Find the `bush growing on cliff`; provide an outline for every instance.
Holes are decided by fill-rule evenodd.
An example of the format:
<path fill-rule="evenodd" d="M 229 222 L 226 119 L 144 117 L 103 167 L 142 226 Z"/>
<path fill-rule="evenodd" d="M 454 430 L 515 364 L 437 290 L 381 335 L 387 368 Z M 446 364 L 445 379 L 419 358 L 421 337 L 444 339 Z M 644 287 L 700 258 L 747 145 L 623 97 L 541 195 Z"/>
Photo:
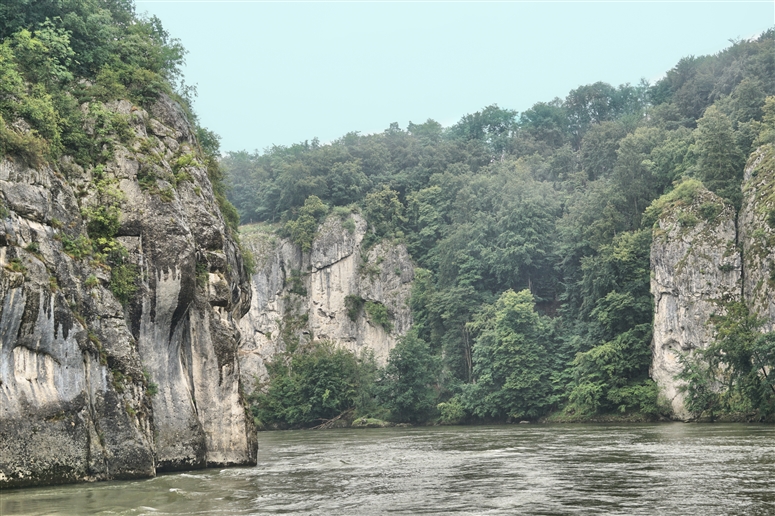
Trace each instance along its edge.
<path fill-rule="evenodd" d="M 685 381 L 686 408 L 697 417 L 707 416 L 712 419 L 719 414 L 756 414 L 759 418 L 764 419 L 775 413 L 775 377 L 772 373 L 775 368 L 775 332 L 759 333 L 764 321 L 750 312 L 744 304 L 739 302 L 729 302 L 724 305 L 725 314 L 712 317 L 717 334 L 713 343 L 706 349 L 695 350 L 694 356 L 683 358 L 683 370 L 679 377 Z"/>
<path fill-rule="evenodd" d="M 312 243 L 317 233 L 318 224 L 323 220 L 328 211 L 328 207 L 316 196 L 312 195 L 305 200 L 303 207 L 300 207 L 298 217 L 294 220 L 289 221 L 284 225 L 284 230 L 293 242 L 301 247 L 303 252 L 310 252 Z"/>

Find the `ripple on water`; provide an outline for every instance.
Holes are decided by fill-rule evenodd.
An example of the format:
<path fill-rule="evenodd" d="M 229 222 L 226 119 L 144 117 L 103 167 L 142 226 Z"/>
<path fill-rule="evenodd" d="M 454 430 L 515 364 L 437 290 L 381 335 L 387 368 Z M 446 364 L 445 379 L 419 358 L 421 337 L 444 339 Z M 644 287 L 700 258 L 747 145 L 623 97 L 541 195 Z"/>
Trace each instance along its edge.
<path fill-rule="evenodd" d="M 140 514 L 155 515 L 190 514 L 521 514 L 730 514 L 753 515 L 775 514 L 775 430 L 773 426 L 657 424 L 653 425 L 533 425 L 279 432 L 260 433 L 259 466 L 161 475 L 154 479 L 5 491 L 0 498 L 0 514 Z"/>

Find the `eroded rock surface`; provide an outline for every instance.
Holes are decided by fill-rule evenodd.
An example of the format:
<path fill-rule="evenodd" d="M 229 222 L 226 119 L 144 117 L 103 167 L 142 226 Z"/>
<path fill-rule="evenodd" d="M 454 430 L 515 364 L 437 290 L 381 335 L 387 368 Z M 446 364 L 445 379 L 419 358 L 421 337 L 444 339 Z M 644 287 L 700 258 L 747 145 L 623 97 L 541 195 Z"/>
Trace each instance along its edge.
<path fill-rule="evenodd" d="M 659 386 L 662 395 L 670 401 L 675 418 L 684 419 L 690 417 L 684 406 L 684 397 L 680 390 L 682 382 L 675 377 L 682 371 L 681 355 L 691 355 L 694 350 L 707 348 L 713 337 L 713 327 L 709 323 L 711 316 L 723 309 L 719 302 L 740 300 L 742 260 L 736 246 L 735 210 L 731 205 L 727 205 L 716 195 L 701 187 L 691 200 L 677 200 L 665 206 L 654 230 L 651 252 L 651 290 L 655 302 L 654 320 L 652 376 Z"/>
<path fill-rule="evenodd" d="M 250 290 L 240 254 L 220 214 L 189 123 L 179 106 L 164 96 L 149 113 L 123 100 L 105 107 L 127 119 L 132 134 L 115 140 L 112 155 L 102 167 L 83 169 L 67 157 L 56 165 L 33 168 L 11 157 L 0 162 L 0 407 L 0 487 L 68 482 L 92 479 L 147 477 L 158 471 L 220 465 L 256 463 L 256 442 L 252 423 L 245 413 L 237 353 L 240 337 L 237 322 L 250 305 Z M 128 283 L 134 286 L 121 302 L 114 293 L 117 280 L 108 255 L 93 252 L 87 238 L 92 211 L 113 201 L 120 209 L 119 228 L 114 240 L 126 250 L 123 261 L 133 272 Z"/>
<path fill-rule="evenodd" d="M 744 297 L 750 311 L 764 320 L 763 332 L 775 331 L 775 148 L 770 144 L 759 149 L 752 155 L 744 174 L 742 207 L 738 217 L 739 237 L 743 249 L 744 271 Z"/>
<path fill-rule="evenodd" d="M 384 364 L 397 339 L 406 334 L 412 325 L 411 313 L 408 304 L 414 272 L 413 265 L 404 245 L 382 242 L 365 251 L 362 244 L 367 228 L 365 220 L 357 213 L 344 220 L 332 215 L 321 225 L 309 253 L 302 253 L 299 247 L 258 226 L 245 226 L 242 235 L 243 245 L 252 251 L 256 261 L 256 271 L 252 278 L 253 295 L 250 309 L 240 323 L 243 340 L 240 347 L 241 364 L 244 383 L 266 378 L 264 363 L 277 353 L 285 350 L 290 341 L 329 340 L 339 346 L 360 354 L 367 349 L 373 352 L 378 363 Z M 364 307 L 368 302 L 384 306 L 389 314 L 389 321 L 386 326 L 373 321 Z"/>

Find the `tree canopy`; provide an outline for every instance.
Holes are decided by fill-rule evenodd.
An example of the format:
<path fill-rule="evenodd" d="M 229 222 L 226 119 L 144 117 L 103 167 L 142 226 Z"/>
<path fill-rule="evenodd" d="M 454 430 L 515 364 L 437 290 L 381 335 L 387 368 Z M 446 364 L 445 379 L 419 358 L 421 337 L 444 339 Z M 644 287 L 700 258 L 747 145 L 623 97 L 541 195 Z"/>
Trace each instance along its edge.
<path fill-rule="evenodd" d="M 743 162 L 756 146 L 772 139 L 767 118 L 775 91 L 775 33 L 772 29 L 754 40 L 737 41 L 717 55 L 683 58 L 658 83 L 614 86 L 601 82 L 577 87 L 565 97 L 538 102 L 522 113 L 492 104 L 446 128 L 432 120 L 402 128 L 395 124 L 378 134 L 350 133 L 325 146 L 314 140 L 253 153 L 231 153 L 222 160 L 231 186 L 229 195 L 244 221 L 302 221 L 305 203 L 313 196 L 330 207 L 358 205 L 370 224 L 369 244 L 384 237 L 405 243 L 418 267 L 411 306 L 414 320 L 412 334 L 391 359 L 386 402 L 395 417 L 413 421 L 449 414 L 454 421 L 538 417 L 561 409 L 569 417 L 609 413 L 654 416 L 660 412 L 655 384 L 648 377 L 653 306 L 649 291 L 650 205 L 686 177 L 700 182 L 739 208 Z M 397 373 L 426 370 L 424 378 Z M 437 413 L 429 396 L 442 406 Z"/>

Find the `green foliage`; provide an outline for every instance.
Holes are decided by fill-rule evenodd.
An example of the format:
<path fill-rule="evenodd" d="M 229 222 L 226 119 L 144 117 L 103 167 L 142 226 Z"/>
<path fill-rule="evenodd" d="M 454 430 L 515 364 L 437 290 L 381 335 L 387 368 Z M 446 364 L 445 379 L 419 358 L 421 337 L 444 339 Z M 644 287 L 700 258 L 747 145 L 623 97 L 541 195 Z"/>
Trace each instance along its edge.
<path fill-rule="evenodd" d="M 240 250 L 243 260 L 244 267 L 245 273 L 249 276 L 253 275 L 256 271 L 256 267 L 255 258 L 251 250 L 241 245 L 240 246 Z"/>
<path fill-rule="evenodd" d="M 736 42 L 718 55 L 683 59 L 659 83 L 614 86 L 599 82 L 578 87 L 563 98 L 537 103 L 520 114 L 494 105 L 465 116 L 448 129 L 432 120 L 402 128 L 394 123 L 378 134 L 350 133 L 324 146 L 316 139 L 288 146 L 275 146 L 261 153 L 233 152 L 221 160 L 229 195 L 243 221 L 284 222 L 286 234 L 308 251 L 322 219 L 308 206 L 329 207 L 347 231 L 354 232 L 353 203 L 360 209 L 369 226 L 360 248 L 365 251 L 381 240 L 404 243 L 417 267 L 410 302 L 414 329 L 383 379 L 380 401 L 401 421 L 428 421 L 439 411 L 442 422 L 537 418 L 556 410 L 576 420 L 614 414 L 638 418 L 664 415 L 648 372 L 650 357 L 649 329 L 653 319 L 649 261 L 652 232 L 660 239 L 665 230 L 653 228 L 666 214 L 683 229 L 714 220 L 732 205 L 739 207 L 743 160 L 755 146 L 772 142 L 775 131 L 775 29 L 754 39 Z M 373 324 L 390 323 L 385 307 L 354 297 L 346 301 L 349 318 L 357 319 L 362 309 Z M 390 272 L 363 252 L 358 270 L 367 281 Z"/>
<path fill-rule="evenodd" d="M 158 386 L 156 383 L 152 382 L 148 382 L 148 384 L 145 390 L 145 395 L 148 397 L 152 397 L 158 394 Z"/>
<path fill-rule="evenodd" d="M 118 263 L 111 266 L 111 272 L 110 289 L 113 294 L 119 301 L 122 305 L 126 306 L 132 298 L 137 290 L 138 270 L 136 265 L 125 263 Z"/>
<path fill-rule="evenodd" d="M 669 192 L 654 201 L 646 209 L 643 219 L 643 223 L 644 227 L 650 227 L 659 219 L 666 208 L 673 207 L 690 206 L 704 188 L 704 185 L 699 181 L 695 179 L 685 179 L 679 183 Z"/>
<path fill-rule="evenodd" d="M 389 412 L 391 420 L 398 422 L 421 423 L 431 419 L 434 415 L 438 397 L 435 381 L 439 366 L 439 360 L 431 354 L 428 344 L 417 336 L 414 332 L 410 332 L 390 351 L 388 363 L 381 375 L 378 392 L 380 400 Z"/>
<path fill-rule="evenodd" d="M 381 327 L 388 333 L 392 332 L 393 327 L 387 307 L 380 302 L 366 301 L 363 306 L 370 322 L 373 324 Z M 349 314 L 349 308 L 348 310 L 348 316 Z"/>
<path fill-rule="evenodd" d="M 466 416 L 465 409 L 461 400 L 459 397 L 454 397 L 446 402 L 438 403 L 437 408 L 439 415 L 439 419 L 440 423 L 448 425 L 460 424 L 465 420 Z"/>
<path fill-rule="evenodd" d="M 720 214 L 723 209 L 723 205 L 718 203 L 710 202 L 705 202 L 699 206 L 698 210 L 700 215 L 707 221 L 712 221 Z"/>
<path fill-rule="evenodd" d="M 347 312 L 348 317 L 352 322 L 356 322 L 364 306 L 365 300 L 359 296 L 355 295 L 347 295 L 345 298 L 345 305 Z"/>
<path fill-rule="evenodd" d="M 209 264 L 205 261 L 197 261 L 195 268 L 196 283 L 198 287 L 203 288 L 207 285 L 209 277 Z"/>
<path fill-rule="evenodd" d="M 766 220 L 768 224 L 771 228 L 775 228 L 775 209 L 772 209 L 768 211 L 767 215 Z"/>
<path fill-rule="evenodd" d="M 13 258 L 5 265 L 6 269 L 12 272 L 23 273 L 27 273 L 27 268 L 19 258 Z"/>
<path fill-rule="evenodd" d="M 708 188 L 739 209 L 742 199 L 740 187 L 742 181 L 745 159 L 737 145 L 731 121 L 716 106 L 711 106 L 706 111 L 704 115 L 698 122 L 694 152 L 697 156 L 697 169 L 699 177 Z"/>
<path fill-rule="evenodd" d="M 124 198 L 123 193 L 115 187 L 116 181 L 102 178 L 102 170 L 98 167 L 95 172 L 94 190 L 96 194 L 95 205 L 82 209 L 82 214 L 87 221 L 87 231 L 91 239 L 96 242 L 104 242 L 111 241 L 118 231 L 120 215 L 120 203 Z"/>
<path fill-rule="evenodd" d="M 657 390 L 655 384 L 647 378 L 648 368 L 651 358 L 650 342 L 651 338 L 651 323 L 637 325 L 628 331 L 619 334 L 611 341 L 606 342 L 576 356 L 573 365 L 575 380 L 569 395 L 569 405 L 566 411 L 587 414 L 611 412 L 639 412 L 645 415 L 657 415 Z"/>
<path fill-rule="evenodd" d="M 307 291 L 303 283 L 302 273 L 297 269 L 291 269 L 289 279 L 291 286 L 288 292 L 301 296 L 307 296 Z"/>
<path fill-rule="evenodd" d="M 764 321 L 750 312 L 743 303 L 729 302 L 724 305 L 724 315 L 718 315 L 712 318 L 716 331 L 716 338 L 707 349 L 697 349 L 692 356 L 682 357 L 683 369 L 679 377 L 686 382 L 684 387 L 686 408 L 697 417 L 707 416 L 711 419 L 721 414 L 754 414 L 763 419 L 775 413 L 775 377 L 771 374 L 775 364 L 775 332 L 761 333 L 760 329 Z"/>
<path fill-rule="evenodd" d="M 689 212 L 685 212 L 681 211 L 683 212 L 679 212 L 677 219 L 679 224 L 683 227 L 694 227 L 699 221 L 695 215 Z"/>
<path fill-rule="evenodd" d="M 72 238 L 64 232 L 61 236 L 61 241 L 65 252 L 72 257 L 76 259 L 81 259 L 89 256 L 92 254 L 93 246 L 91 241 L 88 237 L 81 235 L 75 238 Z"/>
<path fill-rule="evenodd" d="M 476 381 L 467 392 L 467 405 L 473 414 L 479 417 L 501 420 L 520 418 L 536 418 L 544 414 L 552 403 L 551 396 L 550 368 L 546 359 L 549 340 L 548 322 L 534 311 L 534 299 L 528 290 L 517 292 L 510 290 L 503 293 L 495 304 L 483 308 L 471 325 L 476 338 L 473 348 L 474 373 Z"/>
<path fill-rule="evenodd" d="M 38 242 L 32 242 L 26 246 L 25 249 L 26 250 L 31 253 L 39 257 L 41 256 L 40 253 L 40 246 Z"/>
<path fill-rule="evenodd" d="M 406 219 L 403 214 L 404 212 L 404 207 L 398 197 L 398 193 L 387 186 L 383 186 L 381 190 L 376 191 L 366 196 L 364 203 L 364 214 L 371 227 L 372 233 L 378 237 L 383 237 L 388 236 L 392 237 L 400 235 L 401 228 Z"/>
<path fill-rule="evenodd" d="M 299 210 L 299 214 L 297 218 L 286 223 L 284 229 L 294 243 L 300 246 L 303 252 L 310 252 L 312 243 L 317 233 L 317 228 L 319 224 L 328 212 L 328 208 L 318 197 L 313 195 L 306 199 L 303 207 Z"/>
<path fill-rule="evenodd" d="M 352 352 L 336 348 L 329 342 L 314 342 L 291 353 L 278 354 L 267 365 L 270 382 L 267 390 L 255 392 L 250 398 L 252 412 L 260 426 L 271 424 L 287 425 L 293 427 L 307 427 L 316 425 L 369 403 L 360 396 L 370 391 L 375 369 L 372 357 L 357 358 Z"/>

